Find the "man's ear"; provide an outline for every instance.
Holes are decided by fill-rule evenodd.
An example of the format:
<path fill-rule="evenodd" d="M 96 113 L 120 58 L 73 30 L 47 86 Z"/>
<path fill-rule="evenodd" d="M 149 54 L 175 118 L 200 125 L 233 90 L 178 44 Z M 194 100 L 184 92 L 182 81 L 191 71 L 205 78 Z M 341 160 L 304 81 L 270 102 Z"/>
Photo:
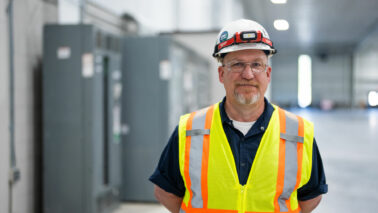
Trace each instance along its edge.
<path fill-rule="evenodd" d="M 222 66 L 218 66 L 218 74 L 219 80 L 223 85 L 224 79 L 224 67 Z"/>
<path fill-rule="evenodd" d="M 266 74 L 269 80 L 270 83 L 271 77 L 271 73 L 272 69 L 269 65 L 267 68 Z"/>

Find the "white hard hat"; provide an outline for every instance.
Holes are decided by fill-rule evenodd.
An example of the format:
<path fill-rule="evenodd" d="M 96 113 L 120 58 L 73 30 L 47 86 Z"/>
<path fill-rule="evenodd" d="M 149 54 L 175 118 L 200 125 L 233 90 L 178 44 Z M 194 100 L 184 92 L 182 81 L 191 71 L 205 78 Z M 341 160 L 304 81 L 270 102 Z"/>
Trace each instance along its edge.
<path fill-rule="evenodd" d="M 262 25 L 252 20 L 241 19 L 230 23 L 223 27 L 217 37 L 216 44 L 214 50 L 213 56 L 218 58 L 222 54 L 240 50 L 249 49 L 258 49 L 268 51 L 269 55 L 273 55 L 277 52 L 273 45 L 272 41 L 270 39 L 268 34 Z"/>

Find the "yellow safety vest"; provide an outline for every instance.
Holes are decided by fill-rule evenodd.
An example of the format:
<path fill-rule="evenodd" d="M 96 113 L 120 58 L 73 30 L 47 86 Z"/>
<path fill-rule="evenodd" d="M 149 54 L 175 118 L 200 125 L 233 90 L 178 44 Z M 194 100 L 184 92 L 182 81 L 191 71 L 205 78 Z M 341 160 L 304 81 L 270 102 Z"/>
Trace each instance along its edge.
<path fill-rule="evenodd" d="M 180 170 L 186 189 L 181 208 L 179 213 L 220 213 L 275 213 L 286 212 L 295 213 L 300 212 L 297 197 L 297 189 L 307 183 L 310 179 L 312 163 L 313 128 L 312 123 L 298 116 L 274 106 L 274 110 L 267 128 L 263 136 L 258 149 L 246 185 L 240 185 L 233 155 L 223 128 L 219 108 L 219 102 L 207 108 L 182 116 L 179 123 L 179 160 Z"/>

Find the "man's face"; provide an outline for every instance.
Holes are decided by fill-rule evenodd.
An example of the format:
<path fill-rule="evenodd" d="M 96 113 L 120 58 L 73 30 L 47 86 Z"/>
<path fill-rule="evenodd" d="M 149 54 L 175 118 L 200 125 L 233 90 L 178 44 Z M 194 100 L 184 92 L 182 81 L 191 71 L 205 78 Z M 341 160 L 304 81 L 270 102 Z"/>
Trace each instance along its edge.
<path fill-rule="evenodd" d="M 228 100 L 235 104 L 252 105 L 263 102 L 264 100 L 264 95 L 270 81 L 271 75 L 271 67 L 268 66 L 268 58 L 264 52 L 260 50 L 242 50 L 229 53 L 225 56 L 223 61 L 223 65 L 218 68 L 219 79 L 222 84 L 223 82 L 226 92 L 227 101 Z M 250 63 L 260 63 L 267 66 L 263 72 L 257 73 L 252 70 L 250 66 L 245 66 L 242 72 L 233 72 L 230 68 L 229 64 L 234 64 L 235 62 Z"/>

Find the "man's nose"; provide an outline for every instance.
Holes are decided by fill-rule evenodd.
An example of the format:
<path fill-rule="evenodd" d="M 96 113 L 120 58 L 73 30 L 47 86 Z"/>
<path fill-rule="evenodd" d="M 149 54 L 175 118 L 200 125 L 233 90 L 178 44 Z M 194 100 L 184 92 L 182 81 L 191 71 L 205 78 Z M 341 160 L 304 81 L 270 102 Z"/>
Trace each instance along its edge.
<path fill-rule="evenodd" d="M 246 79 L 250 79 L 254 78 L 254 72 L 249 64 L 248 63 L 245 67 L 245 68 L 242 73 L 242 77 Z"/>

